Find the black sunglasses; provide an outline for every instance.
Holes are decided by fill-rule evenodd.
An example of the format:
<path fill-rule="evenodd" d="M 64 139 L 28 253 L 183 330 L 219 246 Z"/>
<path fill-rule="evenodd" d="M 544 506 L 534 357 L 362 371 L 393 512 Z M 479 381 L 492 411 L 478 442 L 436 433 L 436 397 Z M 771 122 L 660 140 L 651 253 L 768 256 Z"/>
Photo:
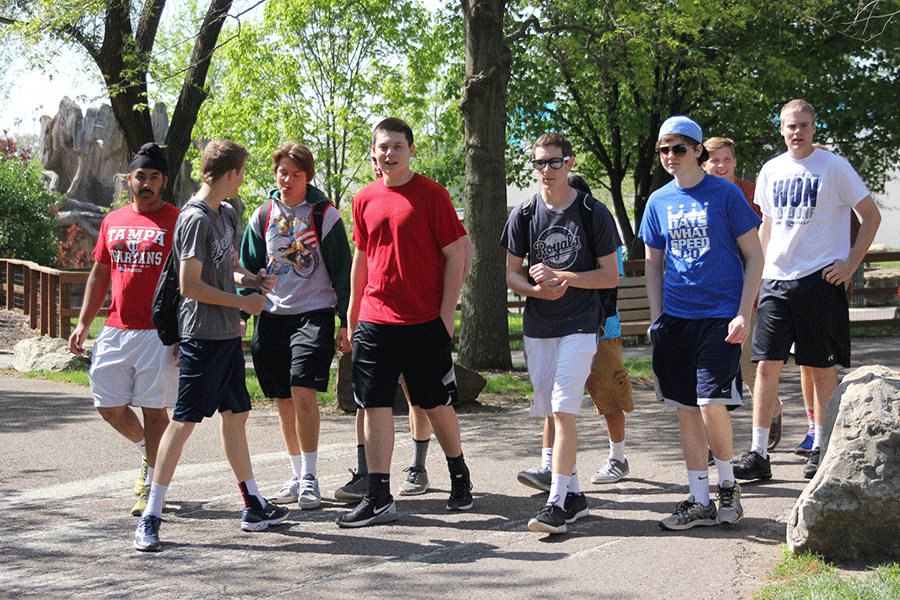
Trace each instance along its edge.
<path fill-rule="evenodd" d="M 671 152 L 676 156 L 682 156 L 686 154 L 688 149 L 686 145 L 682 144 L 677 144 L 672 146 L 662 146 L 658 147 L 658 153 L 663 156 L 667 155 Z"/>
<path fill-rule="evenodd" d="M 562 158 L 558 157 L 547 159 L 536 159 L 531 161 L 534 169 L 537 170 L 542 170 L 548 164 L 552 169 L 557 170 L 563 166 L 564 162 L 568 161 L 571 157 L 567 156 Z"/>

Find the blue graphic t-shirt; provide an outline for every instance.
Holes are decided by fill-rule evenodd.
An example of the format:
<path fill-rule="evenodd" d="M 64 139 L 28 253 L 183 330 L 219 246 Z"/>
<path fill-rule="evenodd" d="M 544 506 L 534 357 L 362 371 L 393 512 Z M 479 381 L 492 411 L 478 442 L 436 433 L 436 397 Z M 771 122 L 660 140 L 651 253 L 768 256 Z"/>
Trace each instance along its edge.
<path fill-rule="evenodd" d="M 744 275 L 737 239 L 762 222 L 749 206 L 739 188 L 725 179 L 706 175 L 700 183 L 688 189 L 680 189 L 673 181 L 651 194 L 645 209 L 639 235 L 649 247 L 665 250 L 665 270 L 663 282 L 663 312 L 676 317 L 691 319 L 712 318 L 733 318 L 739 309 Z"/>
<path fill-rule="evenodd" d="M 523 258 L 528 255 L 530 264 L 543 263 L 553 270 L 579 272 L 598 269 L 596 260 L 592 260 L 587 244 L 593 242 L 597 258 L 613 254 L 621 243 L 613 218 L 606 207 L 598 202 L 593 211 L 593 224 L 594 240 L 586 240 L 581 223 L 579 204 L 585 198 L 580 192 L 575 201 L 563 211 L 550 210 L 537 193 L 534 204 L 535 211 L 530 221 L 530 233 L 519 229 L 522 205 L 515 207 L 511 213 L 499 243 L 512 254 Z M 599 326 L 600 299 L 596 290 L 577 288 L 570 286 L 562 297 L 554 301 L 527 297 L 523 320 L 523 331 L 525 336 L 536 338 L 551 338 L 580 333 L 597 333 Z"/>

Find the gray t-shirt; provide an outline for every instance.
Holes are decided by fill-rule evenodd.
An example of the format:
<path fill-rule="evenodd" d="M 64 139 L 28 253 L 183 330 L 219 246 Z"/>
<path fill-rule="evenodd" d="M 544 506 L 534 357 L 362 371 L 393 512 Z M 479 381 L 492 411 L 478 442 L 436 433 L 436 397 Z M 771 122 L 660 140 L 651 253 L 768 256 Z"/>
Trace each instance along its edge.
<path fill-rule="evenodd" d="M 534 212 L 529 224 L 530 232 L 520 229 L 520 215 L 523 205 L 516 206 L 511 213 L 499 243 L 516 257 L 528 256 L 531 264 L 543 263 L 553 270 L 580 272 L 598 268 L 586 244 L 593 244 L 597 258 L 614 254 L 621 243 L 613 218 L 604 205 L 598 202 L 593 209 L 593 240 L 586 240 L 578 204 L 584 201 L 584 195 L 580 192 L 574 202 L 562 211 L 551 210 L 537 194 Z M 562 297 L 554 301 L 527 296 L 523 321 L 524 335 L 533 338 L 554 338 L 579 333 L 596 333 L 599 327 L 600 301 L 598 290 L 570 287 Z"/>
<path fill-rule="evenodd" d="M 222 202 L 217 213 L 202 201 L 192 197 L 181 211 L 176 225 L 173 250 L 179 263 L 185 259 L 194 258 L 202 262 L 201 281 L 228 293 L 237 293 L 234 278 L 235 249 L 240 242 L 236 212 L 230 204 Z M 238 308 L 204 303 L 183 297 L 179 311 L 179 331 L 181 337 L 196 339 L 209 339 L 222 340 L 240 337 L 240 313 Z"/>

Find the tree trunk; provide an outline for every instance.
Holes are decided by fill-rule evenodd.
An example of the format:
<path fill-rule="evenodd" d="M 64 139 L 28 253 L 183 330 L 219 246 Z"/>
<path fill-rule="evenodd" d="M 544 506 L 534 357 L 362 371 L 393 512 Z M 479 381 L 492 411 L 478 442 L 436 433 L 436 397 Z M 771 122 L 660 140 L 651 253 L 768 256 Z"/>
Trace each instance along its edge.
<path fill-rule="evenodd" d="M 473 266 L 462 292 L 462 308 L 458 362 L 473 369 L 508 369 L 512 367 L 508 328 L 507 289 L 505 277 L 505 253 L 498 245 L 499 236 L 506 221 L 506 187 L 505 164 L 506 128 L 506 97 L 510 71 L 511 55 L 504 40 L 503 19 L 506 9 L 506 0 L 461 0 L 464 18 L 466 55 L 466 83 L 460 103 L 465 128 L 466 176 L 464 192 L 465 223 L 475 249 Z"/>

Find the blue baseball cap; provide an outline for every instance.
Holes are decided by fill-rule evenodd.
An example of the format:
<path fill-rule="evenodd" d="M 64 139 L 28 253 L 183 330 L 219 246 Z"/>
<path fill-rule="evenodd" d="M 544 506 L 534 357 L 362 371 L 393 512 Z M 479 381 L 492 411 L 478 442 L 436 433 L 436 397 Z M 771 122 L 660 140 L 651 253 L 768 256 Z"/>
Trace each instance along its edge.
<path fill-rule="evenodd" d="M 664 121 L 659 131 L 658 140 L 667 135 L 676 134 L 688 137 L 693 139 L 699 143 L 703 141 L 701 128 L 695 121 L 685 116 L 673 116 Z"/>

